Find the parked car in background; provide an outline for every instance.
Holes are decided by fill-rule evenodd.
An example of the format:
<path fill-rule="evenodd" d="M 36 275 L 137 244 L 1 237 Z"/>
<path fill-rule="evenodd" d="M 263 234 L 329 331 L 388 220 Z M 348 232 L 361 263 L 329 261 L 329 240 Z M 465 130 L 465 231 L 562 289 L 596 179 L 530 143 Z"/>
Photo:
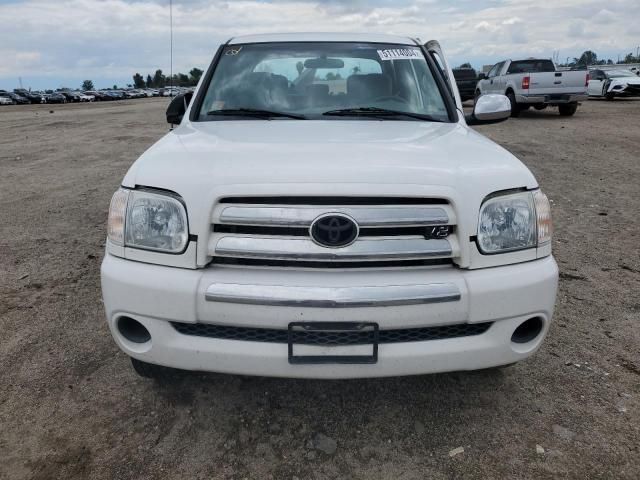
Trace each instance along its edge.
<path fill-rule="evenodd" d="M 59 93 L 65 97 L 67 101 L 67 103 L 76 102 L 80 102 L 80 97 L 78 92 L 66 91 L 61 91 L 57 93 Z"/>
<path fill-rule="evenodd" d="M 45 95 L 46 103 L 51 103 L 60 104 L 67 103 L 68 101 L 67 97 L 61 93 L 57 92 L 53 92 L 55 93 L 49 93 Z"/>
<path fill-rule="evenodd" d="M 0 105 L 13 105 L 16 103 L 15 102 L 12 98 L 8 96 L 8 92 L 0 92 Z"/>
<path fill-rule="evenodd" d="M 113 99 L 104 93 L 106 92 L 98 91 L 86 91 L 82 93 L 86 94 L 84 95 L 89 95 L 94 97 L 94 101 L 107 101 Z"/>
<path fill-rule="evenodd" d="M 504 121 L 511 113 L 507 97 L 492 93 L 477 98 L 473 112 L 465 116 L 454 78 L 438 43 L 382 34 L 295 34 L 238 36 L 221 46 L 197 91 L 177 95 L 167 109 L 167 122 L 178 126 L 147 150 L 131 167 L 110 202 L 106 251 L 100 272 L 106 318 L 115 342 L 130 358 L 139 375 L 162 376 L 164 367 L 265 376 L 324 378 L 380 377 L 490 368 L 517 362 L 535 354 L 551 327 L 559 270 L 552 256 L 550 204 L 531 171 L 514 156 L 469 126 Z M 337 72 L 344 79 L 327 85 L 326 73 Z M 300 74 L 291 66 L 304 65 Z"/>
<path fill-rule="evenodd" d="M 474 98 L 478 80 L 476 71 L 472 68 L 456 68 L 452 70 L 455 78 L 457 87 L 463 102 Z"/>
<path fill-rule="evenodd" d="M 29 100 L 30 103 L 34 104 L 38 104 L 43 103 L 43 96 L 40 94 L 36 92 L 32 92 L 25 89 L 14 89 L 14 93 L 15 93 Z"/>
<path fill-rule="evenodd" d="M 524 60 L 506 60 L 496 63 L 485 77 L 481 72 L 476 91 L 476 96 L 488 93 L 500 93 L 505 95 L 510 99 L 512 110 L 511 115 L 516 118 L 522 111 L 531 107 L 540 110 L 550 107 L 558 107 L 560 115 L 571 116 L 577 111 L 578 102 L 587 99 L 587 84 L 589 76 L 587 70 L 575 71 L 557 71 L 554 63 L 547 59 L 526 59 Z"/>
<path fill-rule="evenodd" d="M 31 102 L 30 100 L 25 97 L 14 92 L 7 92 L 7 96 L 11 98 L 13 100 L 15 104 L 30 104 Z"/>
<path fill-rule="evenodd" d="M 92 102 L 95 100 L 95 96 L 86 92 L 79 92 L 78 95 L 81 103 L 82 102 Z"/>
<path fill-rule="evenodd" d="M 181 90 L 176 87 L 164 87 L 166 88 L 160 90 L 160 92 L 161 96 L 172 97 L 173 97 L 181 93 Z"/>
<path fill-rule="evenodd" d="M 120 90 L 111 90 L 106 93 L 109 95 L 115 100 L 121 100 L 127 98 L 124 92 Z"/>
<path fill-rule="evenodd" d="M 612 100 L 616 97 L 635 97 L 640 96 L 640 78 L 630 70 L 617 69 L 615 70 L 608 70 L 594 69 L 590 71 L 590 76 L 588 84 L 588 95 L 591 97 L 603 97 L 608 100 Z"/>

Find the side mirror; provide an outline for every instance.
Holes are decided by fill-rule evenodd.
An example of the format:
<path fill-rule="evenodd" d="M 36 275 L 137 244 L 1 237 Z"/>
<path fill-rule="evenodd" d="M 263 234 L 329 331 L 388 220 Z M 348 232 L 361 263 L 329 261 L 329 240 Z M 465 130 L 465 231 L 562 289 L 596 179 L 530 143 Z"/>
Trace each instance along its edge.
<path fill-rule="evenodd" d="M 191 100 L 193 93 L 188 91 L 187 93 L 179 94 L 174 97 L 170 103 L 166 111 L 166 117 L 167 123 L 172 124 L 180 124 L 188 106 Z"/>
<path fill-rule="evenodd" d="M 479 80 L 483 80 L 487 78 L 486 74 L 482 72 L 479 72 L 477 78 Z"/>
<path fill-rule="evenodd" d="M 497 94 L 485 94 L 477 98 L 472 113 L 464 117 L 468 125 L 476 125 L 498 123 L 508 119 L 511 114 L 511 104 L 509 100 L 505 95 Z"/>

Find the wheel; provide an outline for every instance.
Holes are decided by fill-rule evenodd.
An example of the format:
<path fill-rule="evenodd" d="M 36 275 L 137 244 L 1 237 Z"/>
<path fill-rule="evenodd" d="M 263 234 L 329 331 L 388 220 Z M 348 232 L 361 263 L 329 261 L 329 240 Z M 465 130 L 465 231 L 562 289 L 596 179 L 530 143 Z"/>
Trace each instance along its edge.
<path fill-rule="evenodd" d="M 605 99 L 608 101 L 613 101 L 615 97 L 616 96 L 612 93 L 608 93 L 605 95 Z"/>
<path fill-rule="evenodd" d="M 559 106 L 559 112 L 561 116 L 570 116 L 574 115 L 577 110 L 578 105 L 575 103 L 572 104 L 560 105 Z"/>
<path fill-rule="evenodd" d="M 132 367 L 139 376 L 152 379 L 159 381 L 164 381 L 169 380 L 175 377 L 176 370 L 158 365 L 147 363 L 131 357 Z"/>
<path fill-rule="evenodd" d="M 515 94 L 511 91 L 507 92 L 507 96 L 510 102 L 511 106 L 511 117 L 518 117 L 520 113 L 521 110 L 516 101 Z"/>

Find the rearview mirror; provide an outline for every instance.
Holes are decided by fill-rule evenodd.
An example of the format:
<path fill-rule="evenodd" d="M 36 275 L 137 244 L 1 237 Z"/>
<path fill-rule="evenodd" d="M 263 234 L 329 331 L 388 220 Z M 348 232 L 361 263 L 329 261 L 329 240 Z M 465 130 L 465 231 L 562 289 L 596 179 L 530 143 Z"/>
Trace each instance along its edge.
<path fill-rule="evenodd" d="M 307 59 L 304 63 L 304 67 L 310 69 L 339 69 L 344 67 L 344 61 L 340 59 L 330 58 L 315 58 L 311 59 Z"/>
<path fill-rule="evenodd" d="M 479 72 L 477 78 L 479 80 L 483 80 L 487 78 L 486 74 L 482 72 Z"/>
<path fill-rule="evenodd" d="M 498 123 L 508 119 L 511 114 L 511 104 L 509 100 L 505 95 L 499 94 L 485 94 L 477 98 L 472 113 L 464 117 L 468 125 L 474 125 Z"/>
<path fill-rule="evenodd" d="M 167 123 L 172 124 L 180 124 L 189 104 L 193 94 L 191 91 L 186 93 L 178 94 L 172 100 L 167 108 L 166 113 L 166 117 Z"/>

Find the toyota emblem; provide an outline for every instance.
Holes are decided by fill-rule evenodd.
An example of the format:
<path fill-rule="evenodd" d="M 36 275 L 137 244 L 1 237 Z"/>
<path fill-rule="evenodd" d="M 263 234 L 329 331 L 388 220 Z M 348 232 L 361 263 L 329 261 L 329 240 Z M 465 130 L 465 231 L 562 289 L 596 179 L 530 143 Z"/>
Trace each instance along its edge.
<path fill-rule="evenodd" d="M 316 218 L 311 225 L 310 230 L 310 235 L 313 241 L 319 245 L 326 247 L 338 248 L 347 246 L 351 244 L 357 239 L 359 232 L 359 228 L 355 220 L 347 215 L 339 213 L 328 213 Z"/>

